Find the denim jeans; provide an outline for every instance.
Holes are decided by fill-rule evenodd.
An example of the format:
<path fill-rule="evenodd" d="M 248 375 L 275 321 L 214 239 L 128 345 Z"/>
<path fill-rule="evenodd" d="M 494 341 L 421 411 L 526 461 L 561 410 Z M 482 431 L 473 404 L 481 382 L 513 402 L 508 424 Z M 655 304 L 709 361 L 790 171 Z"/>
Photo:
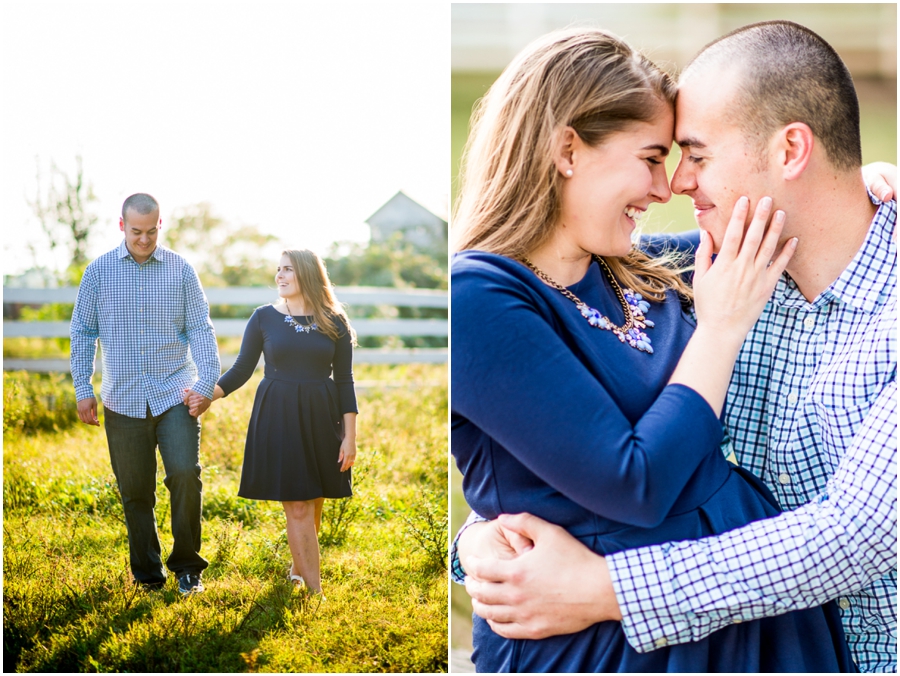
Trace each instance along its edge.
<path fill-rule="evenodd" d="M 105 426 L 112 465 L 122 498 L 129 544 L 130 563 L 135 580 L 146 585 L 165 582 L 166 574 L 161 561 L 161 551 L 154 508 L 156 501 L 156 449 L 158 445 L 165 472 L 165 484 L 171 494 L 171 522 L 174 544 L 166 565 L 177 577 L 186 573 L 200 573 L 209 563 L 200 556 L 202 491 L 201 472 L 199 461 L 200 420 L 191 416 L 185 404 L 178 404 L 157 416 L 152 416 L 148 405 L 147 418 L 131 418 L 105 408 Z"/>

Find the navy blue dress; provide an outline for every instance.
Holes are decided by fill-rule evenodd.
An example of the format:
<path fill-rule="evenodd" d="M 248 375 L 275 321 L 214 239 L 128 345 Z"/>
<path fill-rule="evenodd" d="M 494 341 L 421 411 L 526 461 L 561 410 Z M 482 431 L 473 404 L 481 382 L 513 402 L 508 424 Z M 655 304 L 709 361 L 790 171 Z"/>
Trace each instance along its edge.
<path fill-rule="evenodd" d="M 571 302 L 520 263 L 498 255 L 469 251 L 455 255 L 452 266 L 452 452 L 464 477 L 463 489 L 470 507 L 489 519 L 504 513 L 529 512 L 563 527 L 595 553 L 608 554 L 624 549 L 721 533 L 778 513 L 777 501 L 757 478 L 725 461 L 720 448 L 722 425 L 705 400 L 687 386 L 666 385 L 696 325 L 672 291 L 663 303 L 652 303 L 647 316 L 656 326 L 647 330 L 655 353 L 641 352 L 621 342 L 612 332 L 591 327 Z M 474 615 L 473 660 L 481 672 L 652 672 L 853 671 L 836 607 L 832 605 L 730 626 L 702 640 L 639 654 L 628 644 L 619 622 L 599 623 L 583 631 L 542 640 L 508 640 L 496 635 L 482 618 Z M 625 323 L 622 307 L 599 265 L 593 261 L 584 279 L 568 289 L 619 325 Z"/>
<path fill-rule="evenodd" d="M 289 501 L 351 497 L 351 470 L 340 472 L 338 460 L 343 433 L 343 413 L 358 411 L 353 380 L 351 337 L 339 319 L 340 337 L 336 342 L 317 330 L 298 332 L 285 321 L 286 316 L 269 304 L 256 309 L 247 323 L 239 356 L 232 367 L 217 382 L 226 395 L 239 388 L 250 378 L 262 353 L 265 359 L 264 377 L 258 386 L 248 427 L 239 496 L 251 499 Z M 296 322 L 305 326 L 313 322 L 312 316 L 294 316 Z"/>

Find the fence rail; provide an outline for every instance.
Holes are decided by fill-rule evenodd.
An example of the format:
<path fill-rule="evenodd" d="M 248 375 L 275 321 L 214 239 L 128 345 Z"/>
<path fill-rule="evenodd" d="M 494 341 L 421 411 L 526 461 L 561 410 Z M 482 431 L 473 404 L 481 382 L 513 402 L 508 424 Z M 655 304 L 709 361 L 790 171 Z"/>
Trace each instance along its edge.
<path fill-rule="evenodd" d="M 351 305 L 440 308 L 448 308 L 448 293 L 440 290 L 404 289 L 376 287 L 346 287 L 334 288 L 339 301 Z M 359 337 L 380 336 L 410 337 L 415 336 L 449 336 L 449 322 L 442 319 L 353 319 L 353 325 Z M 448 350 L 443 348 L 383 349 L 360 348 L 354 351 L 354 362 L 359 363 L 446 363 Z M 205 290 L 210 305 L 261 305 L 277 299 L 276 290 L 262 287 L 212 287 Z M 3 287 L 3 303 L 37 305 L 53 303 L 74 303 L 77 295 L 77 287 L 64 287 L 47 289 Z M 3 321 L 3 337 L 35 337 L 48 338 L 69 337 L 70 322 L 66 321 Z M 69 369 L 68 361 L 59 359 L 4 359 L 3 370 L 65 371 Z M 241 337 L 247 320 L 235 319 L 212 319 L 218 337 Z M 237 356 L 232 354 L 221 355 L 223 368 L 229 367 Z"/>

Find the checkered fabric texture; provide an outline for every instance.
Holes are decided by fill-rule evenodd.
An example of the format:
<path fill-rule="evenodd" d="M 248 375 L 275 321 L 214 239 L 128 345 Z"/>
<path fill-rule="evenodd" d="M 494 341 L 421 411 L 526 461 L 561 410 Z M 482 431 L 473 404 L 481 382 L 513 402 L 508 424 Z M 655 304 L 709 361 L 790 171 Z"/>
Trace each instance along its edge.
<path fill-rule="evenodd" d="M 98 339 L 101 345 L 103 376 L 101 395 L 104 405 L 117 413 L 136 418 L 145 418 L 148 404 L 154 417 L 183 401 L 183 389 L 191 388 L 210 399 L 220 374 L 220 365 L 214 330 L 209 317 L 208 304 L 196 273 L 183 257 L 161 246 L 142 264 L 135 263 L 123 240 L 118 248 L 101 256 L 88 265 L 79 288 L 71 323 L 71 371 L 78 401 L 95 395 L 91 380 Z"/>
<path fill-rule="evenodd" d="M 724 419 L 738 462 L 765 480 L 787 513 L 714 538 L 620 552 L 608 558 L 630 643 L 640 650 L 698 639 L 730 623 L 755 619 L 836 599 L 854 658 L 862 672 L 896 671 L 896 243 L 892 240 L 896 222 L 896 201 L 880 205 L 864 244 L 846 271 L 812 303 L 808 303 L 787 275 L 780 280 L 770 302 L 742 348 L 728 394 Z"/>

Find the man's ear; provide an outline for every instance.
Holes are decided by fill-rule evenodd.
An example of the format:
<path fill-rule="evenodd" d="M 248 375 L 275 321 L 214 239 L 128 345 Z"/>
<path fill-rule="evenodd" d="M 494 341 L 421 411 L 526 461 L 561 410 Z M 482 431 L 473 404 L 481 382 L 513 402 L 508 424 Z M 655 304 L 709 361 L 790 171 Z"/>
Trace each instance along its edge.
<path fill-rule="evenodd" d="M 774 140 L 776 168 L 781 171 L 784 180 L 792 180 L 800 177 L 806 169 L 811 159 L 815 143 L 815 138 L 809 126 L 801 122 L 795 122 L 787 125 L 777 133 Z"/>
<path fill-rule="evenodd" d="M 124 219 L 121 217 L 120 216 L 119 223 L 120 231 L 124 232 L 125 227 L 124 224 Z"/>
<path fill-rule="evenodd" d="M 558 129 L 554 138 L 553 159 L 557 169 L 564 177 L 571 177 L 575 169 L 576 152 L 581 143 L 581 139 L 572 127 L 568 126 Z"/>

